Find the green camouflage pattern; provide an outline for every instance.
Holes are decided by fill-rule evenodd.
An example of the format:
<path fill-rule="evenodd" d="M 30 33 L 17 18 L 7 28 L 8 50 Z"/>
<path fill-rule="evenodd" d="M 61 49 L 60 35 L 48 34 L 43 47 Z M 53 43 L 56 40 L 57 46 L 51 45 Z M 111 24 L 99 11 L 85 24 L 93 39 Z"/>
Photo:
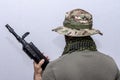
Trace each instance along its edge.
<path fill-rule="evenodd" d="M 67 11 L 65 15 L 65 19 L 63 23 L 63 26 L 59 27 L 55 29 L 52 30 L 54 31 L 64 35 L 70 36 L 74 36 L 78 37 L 83 36 L 89 36 L 95 34 L 101 34 L 102 36 L 102 34 L 99 30 L 93 29 L 92 28 L 93 20 L 92 19 L 92 15 L 86 11 L 81 9 L 75 9 L 73 10 L 68 12 Z"/>
<path fill-rule="evenodd" d="M 87 29 L 85 28 L 90 29 L 92 28 L 92 15 L 89 13 L 83 10 L 79 9 L 74 9 L 76 10 L 71 10 L 73 11 L 66 12 L 65 19 L 63 23 L 63 25 L 69 28 L 76 29 Z"/>
<path fill-rule="evenodd" d="M 63 26 L 59 27 L 55 29 L 52 30 L 59 33 L 59 34 L 63 34 L 64 35 L 78 37 L 83 36 L 87 36 L 95 34 L 99 34 L 98 33 L 102 35 L 102 34 L 99 30 L 91 29 L 80 29 L 80 30 L 68 28 Z"/>

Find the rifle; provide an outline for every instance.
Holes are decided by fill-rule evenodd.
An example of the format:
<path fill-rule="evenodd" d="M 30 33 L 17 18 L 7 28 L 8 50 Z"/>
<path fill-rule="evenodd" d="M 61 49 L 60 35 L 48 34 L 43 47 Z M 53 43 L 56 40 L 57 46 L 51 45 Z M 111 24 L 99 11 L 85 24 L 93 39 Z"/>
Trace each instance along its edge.
<path fill-rule="evenodd" d="M 9 31 L 9 32 L 13 34 L 18 41 L 19 42 L 21 43 L 23 47 L 22 48 L 25 53 L 32 59 L 37 63 L 39 63 L 40 60 L 43 59 L 45 60 L 44 64 L 41 66 L 44 71 L 45 68 L 49 62 L 49 61 L 40 51 L 31 41 L 30 43 L 26 42 L 24 38 L 30 34 L 31 33 L 27 32 L 21 37 L 18 35 L 17 34 L 14 30 L 15 29 L 12 29 L 7 23 L 5 26 Z"/>

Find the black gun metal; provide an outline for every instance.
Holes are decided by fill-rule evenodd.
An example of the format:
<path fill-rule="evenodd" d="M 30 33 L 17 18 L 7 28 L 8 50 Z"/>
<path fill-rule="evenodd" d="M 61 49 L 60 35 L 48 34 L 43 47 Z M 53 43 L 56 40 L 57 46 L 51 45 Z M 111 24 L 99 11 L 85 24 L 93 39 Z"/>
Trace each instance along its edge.
<path fill-rule="evenodd" d="M 13 34 L 18 41 L 19 42 L 21 43 L 23 47 L 23 51 L 32 59 L 38 64 L 41 59 L 44 59 L 45 61 L 43 65 L 41 66 L 43 70 L 44 70 L 47 65 L 49 62 L 49 61 L 40 51 L 31 41 L 30 43 L 26 42 L 24 38 L 31 33 L 27 32 L 21 37 L 18 35 L 17 34 L 14 30 L 15 29 L 11 28 L 9 24 L 6 24 L 5 26 L 9 31 L 9 32 Z"/>

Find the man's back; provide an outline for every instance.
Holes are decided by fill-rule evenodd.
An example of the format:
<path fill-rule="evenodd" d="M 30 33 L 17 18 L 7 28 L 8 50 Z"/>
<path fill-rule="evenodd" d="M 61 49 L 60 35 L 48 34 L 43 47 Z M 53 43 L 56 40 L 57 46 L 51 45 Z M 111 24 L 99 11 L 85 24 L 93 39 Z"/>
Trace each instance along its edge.
<path fill-rule="evenodd" d="M 85 50 L 87 51 L 74 52 L 70 54 L 67 54 L 52 62 L 48 65 L 43 73 L 43 77 L 42 75 L 43 80 L 116 80 L 116 76 L 117 76 L 119 72 L 117 67 L 113 59 L 112 58 L 97 51 L 89 51 Z"/>

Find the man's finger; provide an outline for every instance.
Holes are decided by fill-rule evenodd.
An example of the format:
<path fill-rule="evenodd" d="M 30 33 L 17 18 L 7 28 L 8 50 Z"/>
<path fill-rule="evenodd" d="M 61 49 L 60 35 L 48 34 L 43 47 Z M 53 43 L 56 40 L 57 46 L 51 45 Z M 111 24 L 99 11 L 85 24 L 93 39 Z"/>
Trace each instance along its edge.
<path fill-rule="evenodd" d="M 38 64 L 35 62 L 33 62 L 34 66 L 34 67 L 38 68 L 41 67 L 44 62 L 44 59 L 42 59 Z"/>
<path fill-rule="evenodd" d="M 42 66 L 42 64 L 43 64 L 45 60 L 43 58 L 38 64 L 38 66 Z"/>

